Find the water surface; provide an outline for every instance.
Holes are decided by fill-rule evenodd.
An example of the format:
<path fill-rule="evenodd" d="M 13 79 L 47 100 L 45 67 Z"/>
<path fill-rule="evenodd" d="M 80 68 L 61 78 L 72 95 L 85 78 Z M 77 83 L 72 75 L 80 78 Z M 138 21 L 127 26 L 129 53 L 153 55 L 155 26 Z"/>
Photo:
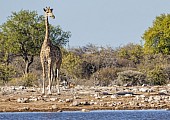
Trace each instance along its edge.
<path fill-rule="evenodd" d="M 0 115 L 0 120 L 170 120 L 170 111 L 162 110 L 115 110 L 111 111 L 105 110 L 107 111 L 98 111 L 82 112 L 78 111 L 70 112 L 5 112 L 1 112 Z"/>

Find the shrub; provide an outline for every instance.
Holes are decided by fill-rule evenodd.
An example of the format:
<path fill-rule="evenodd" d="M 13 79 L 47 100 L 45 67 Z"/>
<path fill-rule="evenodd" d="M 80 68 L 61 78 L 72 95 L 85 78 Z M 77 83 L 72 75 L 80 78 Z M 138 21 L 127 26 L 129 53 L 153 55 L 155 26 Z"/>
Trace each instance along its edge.
<path fill-rule="evenodd" d="M 164 69 L 159 66 L 157 66 L 152 70 L 147 72 L 147 79 L 150 85 L 163 85 L 167 83 L 168 76 Z"/>
<path fill-rule="evenodd" d="M 135 67 L 135 65 L 131 60 L 120 58 L 118 58 L 117 61 L 117 66 L 115 66 L 121 68 L 128 67 Z"/>
<path fill-rule="evenodd" d="M 134 62 L 136 64 L 140 63 L 140 61 L 143 57 L 143 53 L 142 46 L 137 44 L 133 44 L 131 43 L 129 44 L 128 44 L 120 48 L 118 52 L 119 57 L 130 60 Z"/>
<path fill-rule="evenodd" d="M 73 53 L 69 52 L 65 52 L 65 54 L 63 56 L 61 69 L 62 68 L 64 72 L 65 70 L 65 74 L 74 77 L 72 78 L 76 78 L 79 77 L 81 73 L 80 74 L 81 69 L 80 65 L 81 67 L 81 61 L 80 57 L 76 55 Z"/>
<path fill-rule="evenodd" d="M 33 74 L 34 73 L 30 73 L 22 77 L 13 79 L 10 83 L 12 85 L 19 86 L 23 86 L 28 87 L 37 86 L 38 84 L 37 75 Z"/>
<path fill-rule="evenodd" d="M 118 73 L 118 77 L 117 81 L 118 83 L 117 84 L 121 85 L 125 84 L 132 85 L 141 85 L 147 82 L 145 80 L 146 77 L 143 73 L 138 71 L 126 70 L 127 71 L 120 72 Z"/>
<path fill-rule="evenodd" d="M 107 86 L 111 85 L 114 80 L 116 80 L 117 76 L 117 73 L 121 71 L 120 70 L 115 68 L 103 68 L 101 69 L 95 73 L 93 75 L 91 78 L 95 83 L 93 84 L 97 85 L 102 86 Z"/>
<path fill-rule="evenodd" d="M 170 65 L 168 65 L 164 67 L 164 70 L 167 75 L 167 79 L 169 83 L 170 77 Z"/>
<path fill-rule="evenodd" d="M 85 61 L 83 61 L 82 66 L 82 74 L 81 72 L 82 76 L 81 74 L 82 78 L 89 79 L 93 73 L 95 73 L 97 70 L 97 68 L 95 64 L 94 63 L 90 63 Z"/>
<path fill-rule="evenodd" d="M 0 80 L 2 80 L 3 84 L 7 84 L 7 82 L 9 82 L 15 74 L 15 71 L 13 67 L 9 65 L 4 65 L 6 64 L 2 65 L 1 63 L 0 68 Z"/>

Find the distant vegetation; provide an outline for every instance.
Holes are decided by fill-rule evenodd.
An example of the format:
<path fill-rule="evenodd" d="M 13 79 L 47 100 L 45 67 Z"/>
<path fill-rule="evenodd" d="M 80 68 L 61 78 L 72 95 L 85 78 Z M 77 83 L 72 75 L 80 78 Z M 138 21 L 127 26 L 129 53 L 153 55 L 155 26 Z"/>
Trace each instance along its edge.
<path fill-rule="evenodd" d="M 60 74 L 61 80 L 66 80 L 73 83 L 77 84 L 88 85 L 103 86 L 118 85 L 140 85 L 144 84 L 155 85 L 163 85 L 169 83 L 170 75 L 170 15 L 161 14 L 153 21 L 153 25 L 146 30 L 142 36 L 143 42 L 144 40 L 144 45 L 130 43 L 124 46 L 116 48 L 108 47 L 101 47 L 90 44 L 86 45 L 82 47 L 65 49 L 64 47 L 69 41 L 71 34 L 69 31 L 64 31 L 58 26 L 54 26 L 50 25 L 51 33 L 51 38 L 54 44 L 60 46 L 62 49 L 63 57 L 63 61 Z M 14 12 L 9 17 L 5 23 L 0 26 L 0 83 L 2 84 L 19 85 L 32 86 L 36 85 L 37 86 L 41 85 L 42 70 L 39 57 L 39 54 L 42 42 L 44 40 L 45 32 L 44 20 L 43 16 L 39 16 L 36 11 L 21 10 L 18 13 Z"/>

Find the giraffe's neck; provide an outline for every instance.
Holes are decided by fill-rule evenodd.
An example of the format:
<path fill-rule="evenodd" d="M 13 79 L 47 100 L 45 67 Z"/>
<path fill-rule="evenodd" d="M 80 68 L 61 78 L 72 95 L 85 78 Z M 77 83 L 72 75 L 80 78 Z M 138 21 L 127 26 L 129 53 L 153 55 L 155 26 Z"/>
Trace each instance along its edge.
<path fill-rule="evenodd" d="M 45 35 L 44 44 L 46 45 L 50 44 L 49 35 L 49 27 L 48 16 L 45 16 L 45 21 L 46 31 Z"/>

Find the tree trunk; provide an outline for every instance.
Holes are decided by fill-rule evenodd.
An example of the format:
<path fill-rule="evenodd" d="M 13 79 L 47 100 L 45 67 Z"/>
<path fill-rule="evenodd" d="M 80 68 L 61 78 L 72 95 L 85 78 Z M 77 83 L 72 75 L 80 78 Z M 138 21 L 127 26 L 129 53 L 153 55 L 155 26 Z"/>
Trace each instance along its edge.
<path fill-rule="evenodd" d="M 29 68 L 30 66 L 33 62 L 34 56 L 32 55 L 30 59 L 30 61 L 28 57 L 28 56 L 23 57 L 26 59 L 24 59 L 25 63 L 25 70 L 24 74 L 27 75 L 29 72 Z"/>

